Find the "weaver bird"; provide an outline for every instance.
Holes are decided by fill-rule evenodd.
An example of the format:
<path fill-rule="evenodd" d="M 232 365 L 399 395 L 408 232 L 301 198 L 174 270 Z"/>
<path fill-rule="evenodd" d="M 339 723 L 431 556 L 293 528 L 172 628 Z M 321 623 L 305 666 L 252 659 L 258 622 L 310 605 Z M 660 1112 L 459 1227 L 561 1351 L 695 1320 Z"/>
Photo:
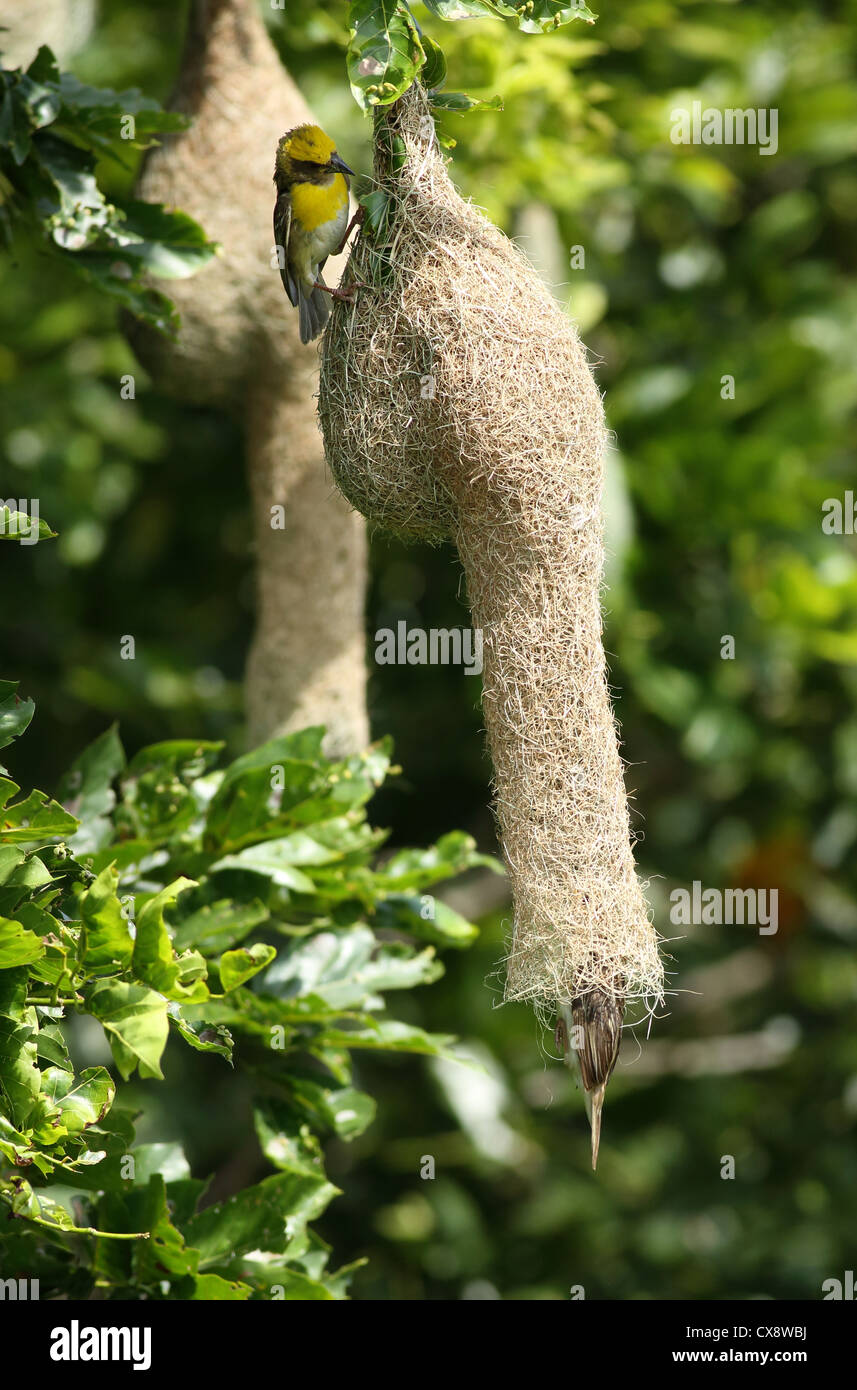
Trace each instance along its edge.
<path fill-rule="evenodd" d="M 349 227 L 349 176 L 354 173 L 337 154 L 334 142 L 316 125 L 304 124 L 289 131 L 280 139 L 277 150 L 274 177 L 277 193 L 274 215 L 275 244 L 283 261 L 280 272 L 289 301 L 300 310 L 300 340 L 307 344 L 321 333 L 328 315 L 328 303 L 324 295 L 350 300 L 354 290 L 338 290 L 326 286 L 320 276 L 328 256 L 342 250 L 359 211 Z"/>
<path fill-rule="evenodd" d="M 624 1009 L 624 996 L 602 988 L 596 987 L 574 1000 L 570 1005 L 559 1003 L 556 1030 L 556 1044 L 562 1047 L 566 1065 L 577 1068 L 591 1128 L 592 1168 L 596 1170 L 600 1140 L 602 1108 L 606 1087 L 618 1058 Z"/>

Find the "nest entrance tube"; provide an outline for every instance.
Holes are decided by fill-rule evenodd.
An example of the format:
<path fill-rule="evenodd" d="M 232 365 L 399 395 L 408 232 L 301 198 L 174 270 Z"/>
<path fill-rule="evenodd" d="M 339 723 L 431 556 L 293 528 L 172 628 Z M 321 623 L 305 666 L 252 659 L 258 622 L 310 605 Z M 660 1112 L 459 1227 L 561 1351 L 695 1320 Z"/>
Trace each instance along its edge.
<path fill-rule="evenodd" d="M 324 342 L 319 406 L 329 466 L 342 492 L 366 517 L 401 536 L 454 540 L 463 563 L 474 623 L 483 633 L 484 716 L 494 769 L 495 810 L 514 895 L 514 925 L 507 963 L 506 999 L 529 1001 L 544 1013 L 594 994 L 616 1000 L 660 998 L 664 970 L 634 865 L 622 764 L 608 689 L 600 601 L 603 561 L 601 502 L 605 432 L 601 399 L 576 330 L 517 247 L 456 192 L 447 173 L 424 92 L 415 84 L 395 105 L 376 113 L 376 182 L 382 217 L 361 233 L 349 267 L 354 280 L 366 283 L 353 304 L 336 304 Z"/>

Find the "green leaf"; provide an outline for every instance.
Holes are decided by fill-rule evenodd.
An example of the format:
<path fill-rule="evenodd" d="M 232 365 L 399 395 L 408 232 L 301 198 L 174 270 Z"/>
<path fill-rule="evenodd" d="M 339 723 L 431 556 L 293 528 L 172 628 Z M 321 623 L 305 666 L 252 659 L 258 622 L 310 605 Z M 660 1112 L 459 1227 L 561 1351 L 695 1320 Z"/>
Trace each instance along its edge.
<path fill-rule="evenodd" d="M 416 896 L 391 894 L 376 905 L 375 925 L 380 928 L 407 932 L 420 938 L 442 946 L 461 948 L 471 945 L 479 934 L 479 929 L 446 904 L 431 895 Z"/>
<path fill-rule="evenodd" d="M 245 869 L 264 874 L 275 882 L 295 891 L 314 892 L 316 887 L 312 879 L 300 872 L 300 868 L 318 868 L 342 862 L 346 856 L 366 852 L 385 837 L 364 823 L 358 813 L 351 812 L 348 816 L 334 818 L 307 829 L 301 829 L 275 839 L 267 839 L 220 858 L 212 865 L 211 872 L 229 869 Z"/>
<path fill-rule="evenodd" d="M 439 45 L 432 39 L 423 34 L 422 43 L 426 56 L 426 60 L 420 74 L 421 81 L 426 88 L 430 90 L 440 88 L 446 79 L 447 67 L 444 55 Z"/>
<path fill-rule="evenodd" d="M 497 859 L 477 853 L 474 839 L 463 832 L 449 832 L 428 849 L 404 850 L 392 856 L 375 876 L 379 889 L 384 888 L 392 892 L 420 891 L 434 883 L 461 873 L 470 868 L 479 866 L 489 868 L 502 877 L 505 871 Z"/>
<path fill-rule="evenodd" d="M 210 1206 L 189 1221 L 185 1230 L 186 1239 L 199 1252 L 201 1269 L 253 1250 L 281 1252 L 304 1231 L 307 1222 L 321 1214 L 339 1190 L 320 1175 L 283 1173 L 269 1178 L 240 1192 L 225 1202 Z"/>
<path fill-rule="evenodd" d="M 324 732 L 323 727 L 314 727 L 272 740 L 234 761 L 226 770 L 220 785 L 211 802 L 206 819 L 205 844 L 221 853 L 280 833 L 294 807 L 327 788 L 329 779 L 327 768 L 323 766 L 321 748 Z"/>
<path fill-rule="evenodd" d="M 46 937 L 54 934 L 57 926 L 56 919 L 35 902 L 29 901 L 20 904 L 16 911 L 16 919 L 28 930 L 41 937 Z M 42 901 L 49 904 L 54 895 L 42 897 Z M 59 949 L 55 941 L 50 947 Z M 65 947 L 61 952 L 65 956 Z"/>
<path fill-rule="evenodd" d="M 0 917 L 0 970 L 28 964 L 40 958 L 46 951 L 39 936 L 28 930 L 18 921 Z"/>
<path fill-rule="evenodd" d="M 391 205 L 390 193 L 382 189 L 371 191 L 361 196 L 359 200 L 361 206 L 365 212 L 364 229 L 369 231 L 375 238 L 382 239 L 386 236 Z"/>
<path fill-rule="evenodd" d="M 27 996 L 28 992 L 29 971 L 27 967 L 20 967 L 15 969 L 8 969 L 0 972 L 0 1015 L 6 1015 L 9 1019 L 19 1022 L 24 1022 L 28 1016 Z"/>
<path fill-rule="evenodd" d="M 80 117 L 87 128 L 115 129 L 115 138 L 120 139 L 119 122 L 125 114 L 133 115 L 138 129 L 163 132 L 185 129 L 190 123 L 189 118 L 181 113 L 162 110 L 156 101 L 143 95 L 139 89 L 133 88 L 118 92 L 108 88 L 97 88 L 81 82 L 71 73 L 58 74 L 52 53 L 47 50 L 53 65 L 53 80 L 58 82 L 64 108 Z M 34 75 L 35 61 L 27 73 Z"/>
<path fill-rule="evenodd" d="M 474 98 L 460 92 L 443 92 L 433 91 L 429 97 L 430 104 L 433 108 L 462 114 L 469 110 L 484 110 L 503 111 L 503 98 L 499 96 L 484 99 Z"/>
<path fill-rule="evenodd" d="M 140 1232 L 129 1235 L 88 1227 L 78 1226 L 63 1206 L 44 1193 L 34 1191 L 29 1183 L 16 1178 L 13 1184 L 7 1185 L 4 1191 L 0 1185 L 0 1193 L 10 1205 L 12 1215 L 30 1220 L 52 1232 L 91 1235 L 112 1239 L 140 1239 Z"/>
<path fill-rule="evenodd" d="M 256 944 L 246 949 L 225 952 L 218 963 L 222 989 L 226 993 L 244 983 L 266 967 L 276 957 L 277 951 L 273 945 Z"/>
<path fill-rule="evenodd" d="M 88 1009 L 101 1023 L 107 1033 L 114 1059 L 122 1077 L 127 1081 L 137 1066 L 141 1077 L 164 1078 L 159 1064 L 168 1037 L 167 1000 L 151 989 L 123 981 L 100 980 L 86 990 L 85 997 Z"/>
<path fill-rule="evenodd" d="M 431 946 L 416 954 L 410 945 L 399 943 L 379 943 L 367 927 L 358 926 L 345 929 L 320 932 L 282 952 L 276 963 L 267 973 L 262 988 L 284 999 L 314 995 L 336 1010 L 353 1009 L 365 1003 L 377 1003 L 377 992 L 388 989 L 409 988 L 436 979 L 444 971 Z"/>
<path fill-rule="evenodd" d="M 146 1241 L 133 1248 L 133 1265 L 130 1271 L 124 1252 L 100 1246 L 96 1251 L 95 1272 L 111 1282 L 131 1282 L 136 1289 L 149 1283 L 157 1286 L 165 1275 L 182 1277 L 196 1274 L 199 1262 L 198 1253 L 187 1245 L 182 1234 L 172 1223 L 167 1203 L 166 1186 L 160 1172 L 152 1172 L 146 1184 L 135 1184 L 124 1191 L 106 1192 L 97 1206 L 98 1223 L 129 1236 L 149 1236 Z"/>
<path fill-rule="evenodd" d="M 144 748 L 132 759 L 121 780 L 122 804 L 116 815 L 117 826 L 127 835 L 157 841 L 172 837 L 188 829 L 199 813 L 199 806 L 192 789 L 193 783 L 202 778 L 214 763 L 222 747 L 220 743 L 176 739 Z"/>
<path fill-rule="evenodd" d="M 10 798 L 21 789 L 7 778 L 0 778 L 0 840 L 9 843 L 20 843 L 73 834 L 77 827 L 77 821 L 65 811 L 63 807 L 42 792 L 33 791 L 20 801 L 12 805 L 7 804 Z"/>
<path fill-rule="evenodd" d="M 7 146 L 12 160 L 6 181 L 5 220 L 28 220 L 42 230 L 53 252 L 67 260 L 76 271 L 162 332 L 175 331 L 179 320 L 169 300 L 148 285 L 144 276 L 183 277 L 197 272 L 217 251 L 194 220 L 179 211 L 134 201 L 122 210 L 106 199 L 95 176 L 95 157 L 108 153 L 124 164 L 128 149 L 146 149 L 154 132 L 186 129 L 189 117 L 176 112 L 165 112 L 135 89 L 119 92 L 87 86 L 68 74 L 59 75 L 52 53 L 43 47 L 26 74 L 7 75 L 0 111 L 0 146 Z"/>
<path fill-rule="evenodd" d="M 11 1167 L 31 1167 L 34 1163 L 43 1172 L 50 1172 L 54 1165 L 48 1159 L 41 1163 L 38 1161 L 43 1157 L 32 1145 L 28 1136 L 18 1131 L 2 1113 L 0 1113 L 0 1153 L 4 1156 Z"/>
<path fill-rule="evenodd" d="M 212 260 L 217 248 L 207 238 L 199 224 L 186 213 L 157 204 L 144 202 L 129 202 L 124 205 L 122 223 L 116 234 L 116 242 L 124 255 L 131 254 L 135 266 L 161 278 L 184 279 L 195 274 Z"/>
<path fill-rule="evenodd" d="M 524 3 L 515 4 L 508 0 L 423 0 L 433 14 L 446 21 L 481 18 L 488 16 L 515 18 L 521 31 L 534 34 L 549 32 L 576 19 L 582 19 L 591 24 L 597 17 L 583 4 L 568 3 L 568 0 L 528 0 Z"/>
<path fill-rule="evenodd" d="M 149 1143 L 135 1146 L 132 1152 L 134 1163 L 134 1185 L 139 1186 L 146 1186 L 153 1175 L 159 1175 L 166 1184 L 190 1178 L 191 1171 L 181 1145 L 177 1143 Z"/>
<path fill-rule="evenodd" d="M 60 83 L 60 74 L 56 58 L 54 54 L 48 45 L 41 45 L 27 70 L 27 76 L 38 83 Z"/>
<path fill-rule="evenodd" d="M 236 1280 L 227 1280 L 216 1274 L 204 1273 L 194 1276 L 192 1292 L 185 1293 L 179 1288 L 176 1296 L 195 1301 L 199 1300 L 210 1301 L 243 1301 L 249 1299 L 253 1291 L 250 1285 Z"/>
<path fill-rule="evenodd" d="M 288 838 L 284 840 L 270 840 L 258 845 L 249 846 L 235 854 L 225 856 L 211 865 L 210 873 L 214 873 L 230 869 L 243 869 L 270 879 L 273 883 L 299 893 L 314 893 L 314 881 L 292 865 L 292 844 Z"/>
<path fill-rule="evenodd" d="M 37 1052 L 39 1059 L 47 1062 L 53 1066 L 69 1072 L 73 1070 L 62 1029 L 59 1025 L 50 1024 L 42 1026 L 37 1036 Z"/>
<path fill-rule="evenodd" d="M 375 1118 L 376 1104 L 372 1097 L 350 1086 L 334 1086 L 298 1072 L 293 1068 L 283 1077 L 283 1085 L 287 1092 L 287 1098 L 266 1098 L 258 1103 L 256 1121 L 261 1143 L 263 1134 L 281 1158 L 291 1143 L 306 1130 L 334 1133 L 345 1141 L 349 1141 L 365 1131 Z M 279 1163 L 279 1159 L 265 1149 L 271 1159 Z M 276 1141 L 279 1135 L 283 1141 L 283 1147 Z"/>
<path fill-rule="evenodd" d="M 197 885 L 192 879 L 180 878 L 164 888 L 147 902 L 140 912 L 137 921 L 132 963 L 133 969 L 138 978 L 169 998 L 191 1003 L 205 1002 L 209 992 L 201 976 L 204 972 L 204 963 L 201 956 L 195 955 L 191 962 L 176 957 L 164 918 L 164 909 L 174 903 L 180 894 Z M 192 962 L 192 971 L 187 969 Z"/>
<path fill-rule="evenodd" d="M 401 0 L 351 0 L 348 18 L 351 36 L 346 56 L 346 64 L 353 95 L 363 109 L 389 104 L 403 94 L 415 79 L 426 58 L 417 28 L 410 13 Z"/>
<path fill-rule="evenodd" d="M 291 1301 L 324 1301 L 343 1300 L 347 1295 L 348 1283 L 355 1270 L 365 1264 L 365 1260 L 357 1261 L 331 1275 L 323 1275 L 323 1268 L 316 1274 L 307 1273 L 302 1266 L 304 1257 L 300 1256 L 287 1257 L 255 1251 L 236 1262 L 235 1267 L 255 1288 L 274 1300 Z M 310 1253 L 315 1264 L 315 1246 Z"/>
<path fill-rule="evenodd" d="M 20 1022 L 0 1014 L 0 1092 L 5 1102 L 5 1109 L 18 1130 L 26 1128 L 35 1102 L 40 1092 L 41 1076 L 37 1060 L 36 1029 L 29 1024 Z"/>
<path fill-rule="evenodd" d="M 267 1097 L 254 1107 L 254 1119 L 261 1150 L 273 1165 L 283 1171 L 315 1177 L 324 1175 L 321 1144 L 309 1125 L 288 1102 Z"/>
<path fill-rule="evenodd" d="M 76 1076 L 71 1071 L 58 1067 L 51 1067 L 42 1074 L 42 1093 L 58 1107 L 62 1117 L 62 1122 L 70 1136 L 78 1136 L 89 1126 L 100 1122 L 109 1110 L 115 1095 L 115 1086 L 108 1071 L 102 1067 L 87 1069 Z"/>
<path fill-rule="evenodd" d="M 257 898 L 246 904 L 235 902 L 229 899 L 221 899 L 198 910 L 182 920 L 175 929 L 174 944 L 178 951 L 193 948 L 205 955 L 214 955 L 237 944 L 255 927 L 269 918 L 269 909 Z"/>
<path fill-rule="evenodd" d="M 84 970 L 90 975 L 106 970 L 126 970 L 130 964 L 136 947 L 116 891 L 120 877 L 114 868 L 108 867 L 99 874 L 90 888 L 81 894 L 80 901 L 82 928 L 80 939 L 80 953 Z"/>
<path fill-rule="evenodd" d="M 31 699 L 23 700 L 17 694 L 18 682 L 0 681 L 0 748 L 6 747 L 26 730 L 33 717 L 35 710 L 35 702 Z"/>
<path fill-rule="evenodd" d="M 53 882 L 53 877 L 41 858 L 34 852 L 25 852 L 10 845 L 0 846 L 0 886 L 17 887 L 22 895 L 46 886 Z"/>
<path fill-rule="evenodd" d="M 428 9 L 439 18 L 450 22 L 459 20 L 474 19 L 483 19 L 496 12 L 488 0 L 423 0 Z"/>
<path fill-rule="evenodd" d="M 570 3 L 566 0 L 528 0 L 527 4 L 497 4 L 496 8 L 504 14 L 510 14 L 517 18 L 519 28 L 526 33 L 546 33 L 578 19 L 590 24 L 595 23 L 597 16 L 584 4 Z"/>
<path fill-rule="evenodd" d="M 370 1026 L 352 1029 L 324 1029 L 313 1041 L 313 1048 L 317 1045 L 335 1048 L 382 1050 L 397 1052 L 409 1052 L 445 1058 L 457 1061 L 462 1061 L 451 1049 L 456 1040 L 452 1035 L 429 1034 L 418 1028 L 393 1020 L 379 1020 Z"/>
<path fill-rule="evenodd" d="M 16 540 L 25 545 L 35 544 L 39 540 L 55 538 L 57 534 L 45 521 L 18 510 L 12 512 L 7 505 L 1 505 L 0 510 L 0 540 Z"/>
<path fill-rule="evenodd" d="M 193 1050 L 219 1054 L 231 1063 L 234 1043 L 232 1036 L 228 1029 L 220 1024 L 199 1020 L 190 1021 L 181 1016 L 178 1004 L 174 1003 L 169 1006 L 168 1014 L 170 1023 L 174 1029 Z"/>
<path fill-rule="evenodd" d="M 112 836 L 111 814 L 116 798 L 111 785 L 126 764 L 124 754 L 115 724 L 97 738 L 76 760 L 61 782 L 57 796 L 68 812 L 76 817 L 81 825 L 68 844 L 77 855 L 97 850 L 108 844 Z"/>

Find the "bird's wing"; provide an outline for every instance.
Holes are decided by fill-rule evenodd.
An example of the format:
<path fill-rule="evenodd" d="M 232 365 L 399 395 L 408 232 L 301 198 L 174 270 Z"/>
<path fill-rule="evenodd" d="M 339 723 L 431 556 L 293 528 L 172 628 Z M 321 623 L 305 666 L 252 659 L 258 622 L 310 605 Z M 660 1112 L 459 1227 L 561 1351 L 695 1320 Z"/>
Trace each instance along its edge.
<path fill-rule="evenodd" d="M 275 205 L 273 223 L 275 246 L 282 248 L 284 264 L 280 271 L 282 281 L 287 295 L 292 305 L 297 307 L 299 302 L 298 287 L 289 265 L 288 252 L 291 223 L 291 204 L 288 192 L 281 192 L 278 197 Z"/>
<path fill-rule="evenodd" d="M 605 992 L 597 988 L 572 1003 L 572 1022 L 579 1030 L 582 1043 L 577 1055 L 584 1090 L 588 1092 L 599 1085 L 606 1085 L 616 1064 L 620 1048 L 624 1002 L 618 1002 Z"/>

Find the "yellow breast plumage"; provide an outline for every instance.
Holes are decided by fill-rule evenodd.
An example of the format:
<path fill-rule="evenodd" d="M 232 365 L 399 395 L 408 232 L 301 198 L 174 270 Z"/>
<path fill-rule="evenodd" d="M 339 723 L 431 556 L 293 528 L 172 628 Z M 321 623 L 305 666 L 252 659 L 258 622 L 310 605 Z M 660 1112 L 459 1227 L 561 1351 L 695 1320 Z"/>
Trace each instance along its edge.
<path fill-rule="evenodd" d="M 346 181 L 342 174 L 336 173 L 329 184 L 307 183 L 296 183 L 291 189 L 291 200 L 293 217 L 299 222 L 306 231 L 312 231 L 321 226 L 334 220 L 348 202 L 348 191 Z"/>

